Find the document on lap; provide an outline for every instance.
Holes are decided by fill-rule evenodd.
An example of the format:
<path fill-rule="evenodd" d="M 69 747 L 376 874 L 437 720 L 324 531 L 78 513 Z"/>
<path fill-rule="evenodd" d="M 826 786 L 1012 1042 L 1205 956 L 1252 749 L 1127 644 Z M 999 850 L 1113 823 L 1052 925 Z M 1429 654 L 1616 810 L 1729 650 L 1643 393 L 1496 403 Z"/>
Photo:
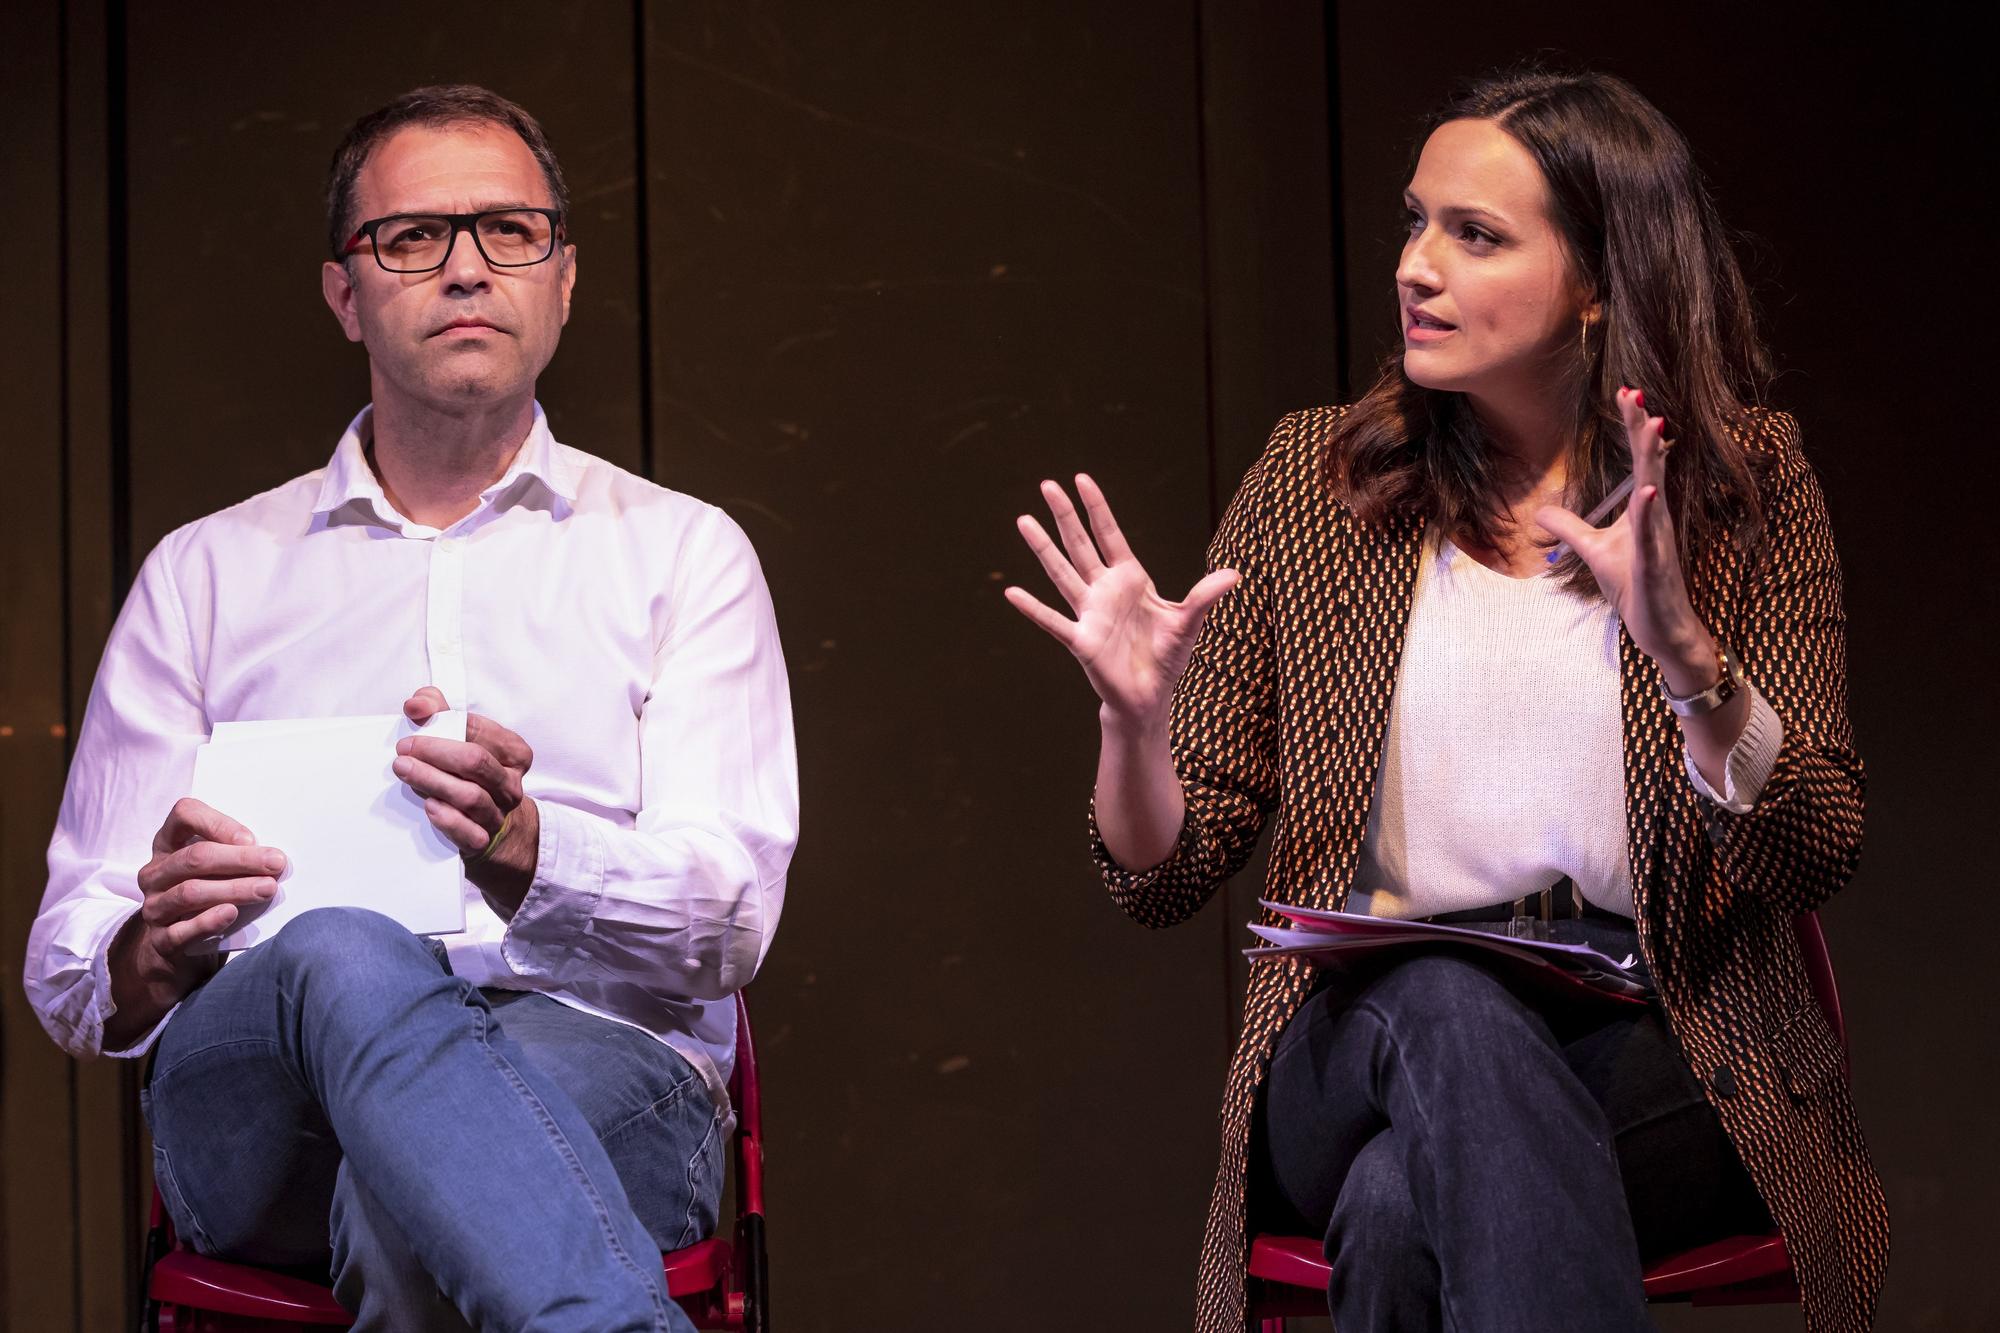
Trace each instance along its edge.
<path fill-rule="evenodd" d="M 1586 945 L 1522 938 L 1462 927 L 1289 906 L 1260 899 L 1260 905 L 1286 919 L 1288 925 L 1276 927 L 1250 922 L 1250 931 L 1266 943 L 1244 949 L 1249 958 L 1296 956 L 1328 967 L 1352 963 L 1387 952 L 1463 947 L 1475 950 L 1513 976 L 1562 991 L 1581 992 L 1621 1001 L 1646 1003 L 1654 992 L 1643 976 L 1633 971 L 1634 958 L 1615 960 Z"/>
<path fill-rule="evenodd" d="M 464 890 L 459 852 L 428 820 L 421 798 L 392 773 L 396 742 L 413 733 L 463 741 L 466 714 L 453 711 L 438 713 L 421 729 L 399 715 L 218 723 L 196 756 L 192 796 L 250 828 L 260 844 L 278 848 L 289 858 L 275 897 L 260 909 L 247 909 L 232 930 L 208 947 L 229 951 L 247 949 L 272 937 L 298 914 L 318 907 L 347 906 L 376 910 L 421 935 L 455 934 L 465 929 Z"/>

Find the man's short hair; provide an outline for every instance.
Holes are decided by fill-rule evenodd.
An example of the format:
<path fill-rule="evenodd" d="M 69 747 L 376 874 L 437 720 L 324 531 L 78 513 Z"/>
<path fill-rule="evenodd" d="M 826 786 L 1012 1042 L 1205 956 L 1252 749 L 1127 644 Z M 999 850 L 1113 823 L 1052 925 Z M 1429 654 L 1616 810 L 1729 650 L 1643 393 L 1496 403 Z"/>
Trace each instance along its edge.
<path fill-rule="evenodd" d="M 555 208 L 568 217 L 568 194 L 562 172 L 540 123 L 522 107 L 481 86 L 466 84 L 425 86 L 411 91 L 355 121 L 336 150 L 329 171 L 326 193 L 328 240 L 334 258 L 343 260 L 345 248 L 359 220 L 352 216 L 358 176 L 373 150 L 396 132 L 413 125 L 434 128 L 487 122 L 513 130 L 524 142 L 541 168 Z"/>

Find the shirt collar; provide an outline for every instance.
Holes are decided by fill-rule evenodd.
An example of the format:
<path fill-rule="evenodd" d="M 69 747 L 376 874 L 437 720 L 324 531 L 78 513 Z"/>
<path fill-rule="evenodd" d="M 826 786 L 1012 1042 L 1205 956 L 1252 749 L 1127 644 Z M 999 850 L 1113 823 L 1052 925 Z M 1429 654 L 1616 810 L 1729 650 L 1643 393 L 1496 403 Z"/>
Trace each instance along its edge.
<path fill-rule="evenodd" d="M 364 452 L 372 437 L 372 405 L 362 408 L 346 428 L 324 473 L 312 511 L 333 521 L 337 514 L 352 507 L 368 511 L 380 522 L 400 528 L 417 527 L 391 506 Z M 544 410 L 536 402 L 530 432 L 502 477 L 481 492 L 482 507 L 521 500 L 530 489 L 540 489 L 563 510 L 573 509 L 577 492 L 577 469 L 552 435 Z"/>

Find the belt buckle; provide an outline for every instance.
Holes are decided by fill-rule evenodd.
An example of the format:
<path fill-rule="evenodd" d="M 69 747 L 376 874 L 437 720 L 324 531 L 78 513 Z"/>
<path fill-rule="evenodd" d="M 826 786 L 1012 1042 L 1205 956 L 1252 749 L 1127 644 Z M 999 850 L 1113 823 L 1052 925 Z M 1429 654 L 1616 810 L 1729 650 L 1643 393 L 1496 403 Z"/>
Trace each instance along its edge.
<path fill-rule="evenodd" d="M 1545 941 L 1550 938 L 1550 921 L 1552 914 L 1551 895 L 1546 891 L 1514 900 L 1512 904 L 1512 916 L 1505 924 L 1507 938 Z M 1530 903 L 1538 908 L 1538 915 L 1530 915 Z"/>

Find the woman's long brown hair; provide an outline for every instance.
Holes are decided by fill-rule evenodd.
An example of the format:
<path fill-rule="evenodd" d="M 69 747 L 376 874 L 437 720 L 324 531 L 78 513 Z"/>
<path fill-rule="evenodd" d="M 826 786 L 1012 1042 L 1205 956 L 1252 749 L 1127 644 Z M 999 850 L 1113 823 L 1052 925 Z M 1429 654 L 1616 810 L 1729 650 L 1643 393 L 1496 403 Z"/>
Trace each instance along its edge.
<path fill-rule="evenodd" d="M 1566 504 L 1579 513 L 1593 507 L 1630 472 L 1630 456 L 1613 396 L 1623 384 L 1643 390 L 1648 411 L 1669 421 L 1668 496 L 1682 553 L 1691 555 L 1717 539 L 1755 545 L 1763 528 L 1754 475 L 1763 460 L 1748 453 L 1734 435 L 1770 377 L 1770 359 L 1757 334 L 1750 295 L 1723 225 L 1680 131 L 1630 85 L 1609 75 L 1529 70 L 1488 77 L 1440 109 L 1426 129 L 1464 118 L 1490 121 L 1524 145 L 1539 165 L 1578 286 L 1594 293 L 1603 311 L 1551 388 L 1570 401 L 1571 437 Z M 1494 451 L 1462 394 L 1417 386 L 1405 374 L 1399 349 L 1366 394 L 1342 417 L 1329 442 L 1324 466 L 1330 484 L 1365 519 L 1413 512 L 1455 537 L 1493 547 L 1508 528 L 1502 494 L 1504 459 Z M 1572 553 L 1557 568 L 1571 587 L 1595 589 L 1588 568 Z"/>

